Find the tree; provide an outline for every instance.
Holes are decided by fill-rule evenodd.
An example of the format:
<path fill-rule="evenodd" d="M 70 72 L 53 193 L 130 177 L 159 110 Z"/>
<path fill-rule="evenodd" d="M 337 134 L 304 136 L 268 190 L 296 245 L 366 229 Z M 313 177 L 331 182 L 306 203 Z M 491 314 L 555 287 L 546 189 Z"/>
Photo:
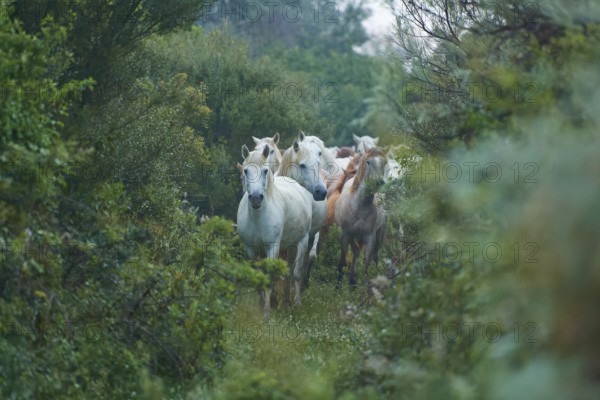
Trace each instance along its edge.
<path fill-rule="evenodd" d="M 202 11 L 211 2 L 195 0 L 181 0 L 175 4 L 157 0 L 144 1 L 138 0 L 97 1 L 91 0 L 26 0 L 15 2 L 15 17 L 22 21 L 25 31 L 34 34 L 38 33 L 45 18 L 50 17 L 58 24 L 68 28 L 67 46 L 74 54 L 74 62 L 63 79 L 80 79 L 93 76 L 101 88 L 108 90 L 121 81 L 120 76 L 114 75 L 111 66 L 134 49 L 143 39 L 155 34 L 165 33 L 182 26 L 190 26 L 200 16 Z"/>

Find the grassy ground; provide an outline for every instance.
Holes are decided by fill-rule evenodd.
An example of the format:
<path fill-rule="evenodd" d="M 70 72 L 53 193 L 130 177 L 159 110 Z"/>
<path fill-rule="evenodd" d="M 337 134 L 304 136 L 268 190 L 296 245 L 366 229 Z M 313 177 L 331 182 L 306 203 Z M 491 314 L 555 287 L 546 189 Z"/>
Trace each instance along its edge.
<path fill-rule="evenodd" d="M 347 284 L 347 277 L 341 290 L 335 290 L 337 254 L 326 250 L 335 248 L 336 235 L 323 242 L 316 266 L 313 271 L 309 288 L 304 292 L 302 304 L 286 310 L 281 306 L 274 310 L 269 321 L 264 323 L 256 291 L 249 291 L 241 295 L 234 311 L 228 320 L 223 333 L 226 338 L 226 347 L 229 357 L 222 376 L 211 389 L 198 390 L 193 394 L 193 398 L 296 398 L 327 399 L 335 397 L 351 398 L 350 385 L 364 359 L 368 341 L 367 328 L 361 324 L 360 315 L 368 303 L 367 290 L 361 281 L 357 289 L 350 289 Z M 378 273 L 373 268 L 372 275 Z"/>

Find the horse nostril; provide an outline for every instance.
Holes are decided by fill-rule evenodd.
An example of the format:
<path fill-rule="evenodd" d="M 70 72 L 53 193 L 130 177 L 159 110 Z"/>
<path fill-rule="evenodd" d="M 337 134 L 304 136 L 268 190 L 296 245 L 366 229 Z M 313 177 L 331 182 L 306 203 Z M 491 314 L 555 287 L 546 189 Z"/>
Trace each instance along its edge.
<path fill-rule="evenodd" d="M 314 199 L 318 201 L 320 200 L 324 200 L 326 196 L 327 192 L 325 188 L 323 187 L 318 187 L 320 188 L 315 188 L 314 193 Z"/>
<path fill-rule="evenodd" d="M 262 200 L 264 199 L 264 195 L 262 194 L 259 196 L 261 201 Z"/>

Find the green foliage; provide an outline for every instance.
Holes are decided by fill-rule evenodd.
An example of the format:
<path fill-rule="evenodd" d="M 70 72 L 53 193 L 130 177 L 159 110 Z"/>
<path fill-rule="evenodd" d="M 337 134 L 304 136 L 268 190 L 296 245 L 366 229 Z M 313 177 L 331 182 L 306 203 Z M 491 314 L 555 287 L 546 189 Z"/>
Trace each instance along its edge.
<path fill-rule="evenodd" d="M 187 81 L 203 98 L 195 103 L 206 105 L 211 115 L 195 112 L 196 119 L 186 118 L 186 124 L 201 135 L 206 149 L 202 158 L 195 157 L 197 164 L 188 169 L 196 186 L 185 190 L 193 196 L 192 205 L 199 208 L 199 213 L 225 215 L 233 219 L 241 194 L 238 169 L 234 166 L 239 159 L 240 149 L 243 144 L 250 145 L 251 136 L 271 136 L 277 131 L 284 137 L 296 137 L 299 128 L 308 127 L 326 131 L 326 124 L 317 114 L 309 96 L 286 95 L 285 88 L 301 86 L 306 94 L 306 82 L 278 66 L 272 64 L 268 57 L 253 59 L 248 54 L 248 46 L 225 31 L 214 31 L 208 34 L 196 27 L 188 31 L 182 31 L 154 38 L 145 42 L 143 47 L 126 59 L 121 67 L 124 74 L 151 76 L 156 81 L 169 81 L 179 74 L 185 74 Z M 126 93 L 135 94 L 135 86 Z"/>
<path fill-rule="evenodd" d="M 156 83 L 146 78 L 134 78 L 131 90 L 68 115 L 81 92 L 93 80 L 58 82 L 68 75 L 71 58 L 67 30 L 48 19 L 38 37 L 22 32 L 18 23 L 5 12 L 1 13 L 1 79 L 14 90 L 7 91 L 0 114 L 3 131 L 1 152 L 0 239 L 1 244 L 0 275 L 1 340 L 0 391 L 2 398 L 133 398 L 138 394 L 161 397 L 167 384 L 172 395 L 192 376 L 208 383 L 224 362 L 222 339 L 216 334 L 239 288 L 253 284 L 261 276 L 239 257 L 238 245 L 231 221 L 218 219 L 199 225 L 191 206 L 179 203 L 184 189 L 196 196 L 200 186 L 192 181 L 193 172 L 208 158 L 201 138 L 190 126 L 206 127 L 210 114 L 202 87 L 191 87 L 183 73 Z"/>
<path fill-rule="evenodd" d="M 192 181 L 192 171 L 201 169 L 209 160 L 201 138 L 190 126 L 202 126 L 208 123 L 211 111 L 205 104 L 205 96 L 201 89 L 189 85 L 187 75 L 179 74 L 166 81 L 162 81 L 155 84 L 146 78 L 136 80 L 128 92 L 117 97 L 100 107 L 93 108 L 81 116 L 83 135 L 88 145 L 95 149 L 89 164 L 81 167 L 96 172 L 80 184 L 96 184 L 105 180 L 122 182 L 129 194 L 131 211 L 140 217 L 152 215 L 156 219 L 169 218 L 169 210 L 175 206 L 182 192 L 186 191 L 194 198 L 198 198 L 202 193 L 197 183 Z"/>
<path fill-rule="evenodd" d="M 368 38 L 362 23 L 368 16 L 368 12 L 361 2 L 349 2 L 343 5 L 325 1 L 298 1 L 288 4 L 274 4 L 270 12 L 267 4 L 236 0 L 219 2 L 207 8 L 201 25 L 211 28 L 229 29 L 247 41 L 251 54 L 257 57 L 267 56 L 272 68 L 281 68 L 294 73 L 289 81 L 278 81 L 269 73 L 269 81 L 278 83 L 286 90 L 280 98 L 295 99 L 301 90 L 303 100 L 325 123 L 316 124 L 312 121 L 306 121 L 304 125 L 295 127 L 291 133 L 296 134 L 298 128 L 317 134 L 330 145 L 352 144 L 352 134 L 367 135 L 371 132 L 358 121 L 366 113 L 366 99 L 371 96 L 371 82 L 377 62 L 375 58 L 355 52 L 354 48 L 363 44 Z M 255 7 L 262 7 L 262 17 L 257 20 L 248 20 L 254 12 Z M 220 57 L 212 60 L 222 66 L 227 65 Z M 299 12 L 298 21 L 294 16 L 295 11 Z M 267 120 L 262 125 L 270 125 Z M 233 11 L 225 15 L 226 10 Z M 245 81 L 253 85 L 252 80 Z"/>
<path fill-rule="evenodd" d="M 254 59 L 249 56 L 246 44 L 234 38 L 227 31 L 214 31 L 208 34 L 196 27 L 190 31 L 176 33 L 154 39 L 147 44 L 146 51 L 139 54 L 140 64 L 154 76 L 166 79 L 173 75 L 173 71 L 186 73 L 191 81 L 206 88 L 206 103 L 213 113 L 211 120 L 210 131 L 205 134 L 207 145 L 213 145 L 225 139 L 228 151 L 238 155 L 242 144 L 246 144 L 251 136 L 264 137 L 279 132 L 285 137 L 295 135 L 302 126 L 319 126 L 323 122 L 318 120 L 308 99 L 284 94 L 286 85 L 305 85 L 283 69 L 272 64 L 270 59 L 266 57 Z M 205 50 L 199 52 L 199 47 Z"/>
<path fill-rule="evenodd" d="M 76 61 L 68 74 L 79 79 L 92 76 L 99 82 L 103 89 L 107 89 L 120 80 L 113 67 L 126 55 L 137 47 L 142 40 L 154 34 L 168 32 L 178 27 L 191 25 L 200 15 L 205 6 L 209 6 L 211 2 L 192 0 L 183 0 L 178 2 L 176 8 L 159 0 L 141 1 L 133 0 L 104 0 L 100 1 L 88 0 L 27 0 L 15 2 L 15 17 L 22 21 L 27 32 L 35 34 L 39 31 L 42 19 L 51 18 L 58 24 L 68 29 L 67 47 L 75 53 Z"/>
<path fill-rule="evenodd" d="M 274 24 L 284 43 L 257 57 L 266 29 L 244 23 L 233 28 L 260 40 L 244 43 L 225 30 L 187 29 L 205 3 L 187 0 L 176 7 L 164 2 L 103 1 L 16 2 L 0 12 L 0 164 L 0 398 L 430 398 L 597 398 L 599 318 L 598 229 L 598 130 L 600 42 L 597 8 L 569 8 L 560 0 L 542 1 L 533 16 L 524 1 L 504 4 L 430 1 L 403 3 L 413 13 L 445 13 L 445 18 L 426 18 L 427 41 L 404 35 L 419 22 L 407 14 L 399 17 L 399 50 L 384 69 L 376 70 L 377 61 L 351 52 L 352 46 L 363 42 L 363 9 L 354 4 L 344 10 L 342 24 Z M 254 136 L 294 137 L 301 128 L 336 144 L 349 141 L 351 133 L 373 133 L 394 146 L 394 155 L 405 169 L 404 177 L 380 189 L 390 224 L 371 287 L 334 289 L 339 250 L 339 227 L 321 238 L 321 249 L 301 306 L 273 310 L 271 321 L 263 322 L 255 293 L 290 272 L 282 260 L 245 261 L 232 219 L 239 199 L 239 148 Z M 315 102 L 310 90 L 293 101 L 271 90 L 292 83 L 309 86 L 316 79 L 337 84 L 339 103 Z M 469 92 L 475 82 L 481 87 L 500 86 L 500 93 Z M 378 84 L 373 99 L 367 99 L 374 69 Z M 497 258 L 482 249 L 489 242 L 500 248 Z M 496 179 L 486 165 L 492 163 L 502 172 Z M 452 173 L 458 164 L 463 173 L 454 180 Z"/>
<path fill-rule="evenodd" d="M 246 38 L 250 42 L 253 54 L 261 54 L 274 44 L 292 48 L 296 46 L 306 49 L 317 50 L 322 56 L 330 52 L 351 53 L 354 46 L 359 46 L 369 39 L 362 23 L 370 14 L 360 1 L 352 1 L 343 5 L 323 0 L 314 1 L 298 0 L 288 3 L 256 3 L 246 0 L 223 0 L 205 8 L 202 17 L 199 22 L 209 30 L 221 28 L 225 25 L 239 36 Z"/>
<path fill-rule="evenodd" d="M 390 73 L 381 80 L 382 95 L 374 104 L 372 121 L 380 123 L 384 110 L 393 110 L 397 115 L 387 120 L 396 124 L 396 129 L 416 139 L 429 154 L 406 174 L 402 184 L 386 186 L 386 202 L 392 216 L 405 223 L 405 239 L 395 254 L 401 261 L 387 295 L 366 316 L 372 339 L 360 374 L 357 396 L 361 398 L 548 398 L 596 398 L 600 390 L 595 377 L 597 361 L 593 355 L 599 320 L 589 307 L 598 286 L 596 250 L 592 248 L 600 226 L 590 206 L 598 201 L 596 192 L 586 182 L 598 180 L 592 154 L 597 152 L 598 142 L 594 135 L 600 121 L 590 110 L 598 108 L 598 96 L 591 91 L 598 79 L 589 72 L 599 64 L 597 21 L 581 27 L 580 20 L 564 23 L 543 7 L 537 10 L 540 24 L 498 31 L 466 32 L 454 46 L 461 59 L 444 60 L 441 53 L 421 53 L 423 64 L 436 63 L 424 84 L 409 63 L 390 64 Z M 445 90 L 457 87 L 457 77 L 484 85 L 496 83 L 506 90 L 494 99 L 476 94 L 466 102 Z M 495 338 L 473 324 L 495 323 L 502 333 Z M 497 257 L 481 251 L 488 243 L 501 250 Z M 536 92 L 514 92 L 525 83 L 531 83 Z M 447 173 L 447 166 L 462 168 L 462 174 Z M 440 2 L 432 2 L 430 11 L 444 5 Z M 492 163 L 498 172 L 491 173 L 485 166 Z M 418 92 L 405 84 L 420 84 Z M 479 246 L 470 252 L 465 243 Z M 454 339 L 457 325 L 463 333 Z M 523 94 L 536 96 L 523 102 Z M 385 98 L 397 100 L 387 105 Z"/>
<path fill-rule="evenodd" d="M 276 281 L 289 275 L 289 268 L 287 262 L 283 260 L 277 259 L 263 259 L 254 263 L 254 267 L 264 274 L 268 279 L 266 282 L 261 284 L 262 288 L 266 287 L 266 283 L 271 283 Z"/>
<path fill-rule="evenodd" d="M 309 97 L 315 104 L 321 117 L 331 124 L 326 130 L 316 132 L 324 141 L 333 145 L 349 145 L 353 144 L 352 133 L 360 136 L 372 134 L 361 122 L 360 118 L 367 112 L 367 101 L 372 93 L 372 78 L 377 74 L 378 60 L 370 56 L 358 54 L 352 51 L 340 52 L 327 48 L 315 47 L 305 48 L 297 46 L 292 48 L 280 46 L 274 46 L 267 51 L 271 57 L 287 69 L 298 72 L 304 81 L 312 83 L 308 86 Z"/>

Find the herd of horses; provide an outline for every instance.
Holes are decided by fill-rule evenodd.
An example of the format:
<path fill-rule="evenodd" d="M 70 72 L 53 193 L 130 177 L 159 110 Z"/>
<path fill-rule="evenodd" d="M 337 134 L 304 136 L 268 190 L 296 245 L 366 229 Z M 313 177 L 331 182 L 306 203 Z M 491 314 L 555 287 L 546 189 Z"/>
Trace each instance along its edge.
<path fill-rule="evenodd" d="M 239 204 L 237 215 L 237 231 L 244 245 L 245 256 L 251 260 L 263 257 L 270 258 L 282 258 L 288 261 L 290 275 L 283 283 L 284 305 L 290 305 L 291 280 L 294 282 L 295 303 L 300 304 L 302 290 L 308 283 L 311 267 L 315 261 L 319 236 L 327 233 L 332 224 L 337 224 L 341 231 L 341 246 L 337 282 L 338 287 L 342 282 L 348 246 L 352 249 L 352 260 L 349 272 L 349 283 L 356 286 L 356 264 L 362 247 L 365 253 L 365 279 L 368 283 L 367 269 L 372 262 L 378 263 L 378 254 L 386 228 L 386 217 L 381 198 L 376 192 L 386 181 L 401 177 L 401 167 L 390 155 L 387 148 L 378 147 L 378 138 L 354 136 L 355 147 L 326 148 L 322 140 L 315 136 L 308 136 L 301 131 L 291 146 L 282 153 L 278 148 L 279 134 L 261 139 L 253 137 L 255 148 L 251 152 L 245 144 L 242 148 L 243 164 L 238 164 L 244 195 Z M 271 310 L 271 287 L 260 292 L 264 303 L 264 317 L 268 320 Z"/>

